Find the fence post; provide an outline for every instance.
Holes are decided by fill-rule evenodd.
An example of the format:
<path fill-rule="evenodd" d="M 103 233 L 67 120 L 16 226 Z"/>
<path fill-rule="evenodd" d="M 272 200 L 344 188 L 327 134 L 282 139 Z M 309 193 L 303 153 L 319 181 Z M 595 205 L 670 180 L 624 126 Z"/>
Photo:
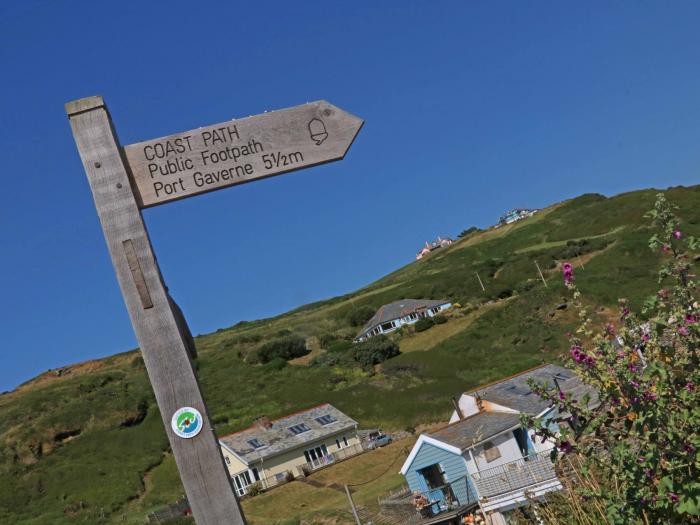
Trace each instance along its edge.
<path fill-rule="evenodd" d="M 345 491 L 347 495 L 351 509 L 357 525 L 362 525 L 358 514 L 349 488 L 348 485 L 344 485 Z"/>

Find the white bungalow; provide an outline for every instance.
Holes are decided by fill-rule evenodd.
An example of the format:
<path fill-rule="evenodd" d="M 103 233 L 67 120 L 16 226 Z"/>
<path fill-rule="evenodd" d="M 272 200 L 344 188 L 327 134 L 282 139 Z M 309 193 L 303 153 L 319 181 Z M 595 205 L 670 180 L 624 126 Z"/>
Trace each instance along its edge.
<path fill-rule="evenodd" d="M 432 242 L 426 241 L 424 246 L 421 249 L 416 255 L 416 260 L 420 260 L 427 254 L 438 249 L 447 247 L 454 243 L 454 240 L 447 237 L 442 237 L 438 236 L 437 239 Z"/>
<path fill-rule="evenodd" d="M 272 420 L 264 416 L 257 418 L 251 427 L 219 438 L 220 448 L 238 496 L 244 496 L 254 484 L 264 490 L 298 477 L 303 477 L 309 472 L 360 453 L 364 450 L 357 435 L 357 422 L 328 403 Z"/>
<path fill-rule="evenodd" d="M 357 335 L 354 341 L 357 342 L 363 341 L 373 336 L 392 332 L 404 325 L 413 324 L 423 317 L 432 317 L 452 307 L 452 303 L 446 300 L 426 300 L 405 299 L 382 306 L 364 326 Z"/>

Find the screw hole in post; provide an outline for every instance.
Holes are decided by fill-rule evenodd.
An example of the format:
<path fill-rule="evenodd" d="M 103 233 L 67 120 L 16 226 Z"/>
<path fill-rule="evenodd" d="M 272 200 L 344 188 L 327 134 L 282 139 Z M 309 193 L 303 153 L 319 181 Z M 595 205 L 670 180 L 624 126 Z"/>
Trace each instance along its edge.
<path fill-rule="evenodd" d="M 117 189 L 121 189 L 122 188 L 122 184 L 121 183 L 117 183 L 116 185 Z"/>
<path fill-rule="evenodd" d="M 100 162 L 95 162 L 94 164 L 95 168 L 100 168 L 101 166 Z"/>
<path fill-rule="evenodd" d="M 332 112 L 331 111 L 330 109 L 325 109 L 324 111 L 324 115 L 326 116 L 330 116 Z"/>

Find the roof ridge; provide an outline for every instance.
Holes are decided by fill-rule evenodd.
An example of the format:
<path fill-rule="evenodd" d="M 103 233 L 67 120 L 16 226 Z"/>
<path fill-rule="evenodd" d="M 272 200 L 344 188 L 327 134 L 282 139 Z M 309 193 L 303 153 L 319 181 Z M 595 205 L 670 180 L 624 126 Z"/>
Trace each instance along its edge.
<path fill-rule="evenodd" d="M 544 363 L 539 365 L 532 367 L 522 371 L 500 379 L 494 380 L 490 382 L 480 385 L 468 391 L 464 391 L 463 394 L 470 394 L 475 393 L 479 390 L 492 386 L 496 384 L 504 382 L 514 378 L 525 374 L 546 366 L 553 365 L 552 363 Z"/>
<path fill-rule="evenodd" d="M 327 405 L 332 406 L 330 403 L 326 402 L 311 407 L 306 409 L 299 410 L 276 418 L 270 420 L 271 423 L 289 417 L 313 410 L 320 407 Z M 251 425 L 243 429 L 218 437 L 218 439 L 222 439 L 251 430 L 255 428 L 255 424 L 251 424 Z"/>

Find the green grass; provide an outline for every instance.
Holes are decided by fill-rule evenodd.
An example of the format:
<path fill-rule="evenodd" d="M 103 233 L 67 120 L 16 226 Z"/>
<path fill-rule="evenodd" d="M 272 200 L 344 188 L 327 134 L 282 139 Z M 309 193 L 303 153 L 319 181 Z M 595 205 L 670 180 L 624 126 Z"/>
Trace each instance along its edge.
<path fill-rule="evenodd" d="M 358 420 L 362 427 L 380 426 L 390 431 L 443 420 L 450 414 L 450 398 L 464 390 L 547 361 L 556 361 L 567 346 L 564 333 L 576 325 L 574 312 L 555 309 L 567 296 L 556 265 L 573 254 L 567 241 L 584 240 L 585 271 L 576 267 L 576 280 L 588 301 L 613 307 L 622 295 L 636 308 L 655 290 L 657 258 L 646 245 L 650 233 L 643 215 L 653 204 L 655 189 L 609 197 L 588 194 L 560 204 L 515 225 L 471 235 L 421 261 L 403 267 L 356 292 L 304 306 L 274 318 L 247 322 L 196 338 L 198 375 L 218 434 L 223 435 L 248 425 L 260 413 L 273 417 L 328 401 Z M 141 523 L 148 512 L 179 497 L 183 492 L 141 358 L 134 351 L 101 360 L 47 373 L 14 392 L 0 395 L 0 416 L 6 423 L 0 433 L 0 524 Z M 310 366 L 303 361 L 284 367 L 251 364 L 246 358 L 266 342 L 289 332 L 304 338 L 351 338 L 358 330 L 348 322 L 349 313 L 364 304 L 374 308 L 402 298 L 447 298 L 466 307 L 447 323 L 399 341 L 405 352 L 372 370 Z M 700 187 L 669 189 L 667 198 L 678 205 L 685 233 L 700 235 Z M 340 510 L 311 501 L 295 511 L 300 519 L 318 512 L 332 514 Z M 274 507 L 280 491 L 273 491 L 257 501 Z M 546 276 L 548 288 L 541 283 L 533 261 L 537 260 Z M 481 276 L 487 291 L 483 293 L 474 272 Z M 268 511 L 255 507 L 260 517 Z"/>

